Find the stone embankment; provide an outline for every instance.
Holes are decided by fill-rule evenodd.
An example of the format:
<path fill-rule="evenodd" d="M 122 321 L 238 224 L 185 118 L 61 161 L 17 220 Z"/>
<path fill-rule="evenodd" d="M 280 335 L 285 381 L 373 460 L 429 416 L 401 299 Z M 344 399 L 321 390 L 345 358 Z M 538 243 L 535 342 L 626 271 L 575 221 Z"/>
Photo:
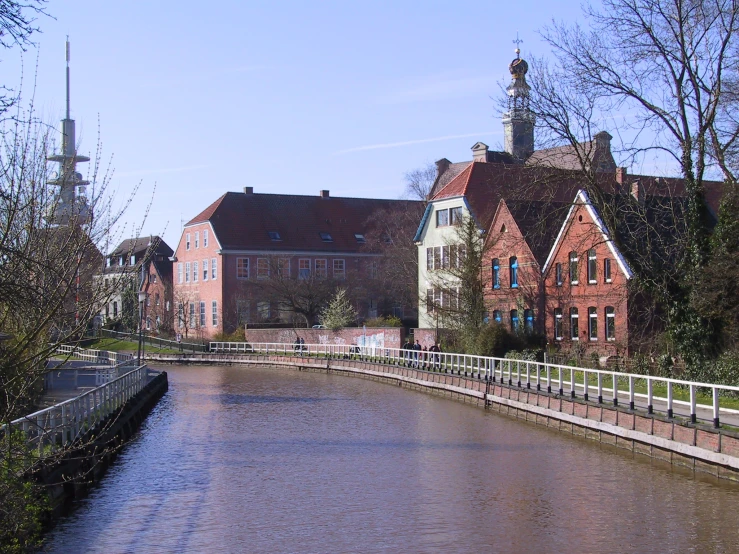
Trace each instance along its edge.
<path fill-rule="evenodd" d="M 471 403 L 511 416 L 628 450 L 636 453 L 723 478 L 739 481 L 739 433 L 725 427 L 718 429 L 680 417 L 669 418 L 639 410 L 600 404 L 553 393 L 438 372 L 343 358 L 321 358 L 284 355 L 204 354 L 150 355 L 148 359 L 159 363 L 234 364 L 266 365 L 312 371 L 337 372 L 391 383 Z"/>

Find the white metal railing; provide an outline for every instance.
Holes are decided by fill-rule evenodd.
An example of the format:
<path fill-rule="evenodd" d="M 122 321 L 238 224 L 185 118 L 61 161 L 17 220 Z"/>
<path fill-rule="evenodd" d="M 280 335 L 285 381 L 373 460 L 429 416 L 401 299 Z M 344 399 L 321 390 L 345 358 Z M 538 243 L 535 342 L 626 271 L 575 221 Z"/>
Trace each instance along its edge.
<path fill-rule="evenodd" d="M 70 358 L 89 362 L 94 365 L 109 365 L 113 366 L 134 365 L 136 361 L 135 357 L 129 354 L 110 351 L 90 349 L 83 349 L 78 347 L 65 345 L 61 345 L 55 350 L 55 354 L 66 356 Z"/>
<path fill-rule="evenodd" d="M 20 431 L 24 434 L 29 443 L 37 448 L 40 457 L 70 444 L 122 406 L 145 387 L 148 381 L 148 368 L 144 365 L 133 370 L 111 381 L 71 399 L 12 421 L 9 425 L 12 432 Z M 5 435 L 8 426 L 4 425 L 0 429 Z"/>
<path fill-rule="evenodd" d="M 710 417 L 700 417 L 711 420 L 716 428 L 720 425 L 720 413 L 736 415 L 739 411 L 720 406 L 720 396 L 727 395 L 739 396 L 739 386 L 706 383 L 549 363 L 453 353 L 409 350 L 352 345 L 322 344 L 210 342 L 209 351 L 215 353 L 248 353 L 294 355 L 330 358 L 354 358 L 388 365 L 410 367 L 479 379 L 529 389 L 544 390 L 573 398 L 581 398 L 615 405 L 626 400 L 631 410 L 635 409 L 637 397 L 649 413 L 660 412 L 671 418 L 675 416 L 675 406 L 689 407 L 690 421 L 697 422 L 699 409 L 706 411 Z M 699 393 L 710 391 L 710 403 L 698 403 Z M 688 393 L 688 400 L 682 401 L 674 398 L 677 391 Z"/>

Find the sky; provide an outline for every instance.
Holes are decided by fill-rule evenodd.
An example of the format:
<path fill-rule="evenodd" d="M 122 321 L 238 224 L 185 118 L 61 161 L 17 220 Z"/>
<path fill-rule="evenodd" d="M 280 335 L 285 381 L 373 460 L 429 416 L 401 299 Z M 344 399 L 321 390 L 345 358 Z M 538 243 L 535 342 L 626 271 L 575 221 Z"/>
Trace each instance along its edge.
<path fill-rule="evenodd" d="M 138 1 L 49 0 L 49 17 L 39 16 L 35 48 L 0 52 L 0 68 L 5 86 L 18 87 L 22 71 L 24 101 L 33 99 L 38 115 L 56 126 L 63 116 L 65 100 L 65 37 L 71 42 L 71 115 L 76 121 L 80 154 L 94 155 L 99 140 L 102 147 L 102 165 L 112 167 L 111 186 L 119 206 L 139 187 L 126 215 L 122 234 L 160 235 L 175 249 L 184 224 L 226 192 L 253 186 L 255 192 L 315 195 L 327 188 L 332 196 L 400 198 L 404 191 L 404 173 L 444 157 L 454 162 L 472 159 L 470 148 L 477 140 L 501 150 L 503 138 L 498 99 L 511 78 L 507 68 L 514 56 L 516 34 L 522 39 L 522 56 L 548 56 L 548 49 L 536 32 L 555 18 L 575 19 L 579 13 L 579 1 L 460 2 L 448 1 L 262 1 L 222 0 L 211 4 L 200 1 Z M 80 164 L 77 169 L 86 176 L 88 164 Z"/>

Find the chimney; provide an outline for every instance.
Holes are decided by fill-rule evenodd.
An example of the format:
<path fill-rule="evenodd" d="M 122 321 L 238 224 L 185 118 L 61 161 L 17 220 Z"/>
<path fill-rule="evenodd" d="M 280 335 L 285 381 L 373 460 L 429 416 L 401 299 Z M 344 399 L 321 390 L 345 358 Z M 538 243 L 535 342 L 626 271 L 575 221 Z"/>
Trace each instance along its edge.
<path fill-rule="evenodd" d="M 487 162 L 488 145 L 481 142 L 477 142 L 476 144 L 472 146 L 473 162 Z"/>
<path fill-rule="evenodd" d="M 645 192 L 641 182 L 639 180 L 632 182 L 630 189 L 631 196 L 641 205 L 643 205 L 645 200 Z"/>
<path fill-rule="evenodd" d="M 252 195 L 253 193 L 253 187 L 244 187 L 244 194 L 248 195 Z"/>
<path fill-rule="evenodd" d="M 322 190 L 319 192 L 320 198 L 329 198 L 329 190 Z"/>
<path fill-rule="evenodd" d="M 444 158 L 441 159 L 435 162 L 435 164 L 437 168 L 437 179 L 444 173 L 446 172 L 449 167 L 451 163 L 448 159 Z"/>
<path fill-rule="evenodd" d="M 615 178 L 616 182 L 620 185 L 623 185 L 626 179 L 627 171 L 628 170 L 624 167 L 617 167 L 616 170 Z"/>

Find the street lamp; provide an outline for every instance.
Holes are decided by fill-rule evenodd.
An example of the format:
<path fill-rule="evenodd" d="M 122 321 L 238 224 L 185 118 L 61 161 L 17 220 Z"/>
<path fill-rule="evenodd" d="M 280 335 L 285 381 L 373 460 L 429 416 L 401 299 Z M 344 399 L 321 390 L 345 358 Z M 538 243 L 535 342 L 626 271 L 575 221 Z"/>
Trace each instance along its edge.
<path fill-rule="evenodd" d="M 144 317 L 144 303 L 147 297 L 147 292 L 143 291 L 138 291 L 139 311 L 139 326 L 138 349 L 138 355 L 137 357 L 138 361 L 137 365 L 141 367 L 142 345 L 143 317 Z"/>

